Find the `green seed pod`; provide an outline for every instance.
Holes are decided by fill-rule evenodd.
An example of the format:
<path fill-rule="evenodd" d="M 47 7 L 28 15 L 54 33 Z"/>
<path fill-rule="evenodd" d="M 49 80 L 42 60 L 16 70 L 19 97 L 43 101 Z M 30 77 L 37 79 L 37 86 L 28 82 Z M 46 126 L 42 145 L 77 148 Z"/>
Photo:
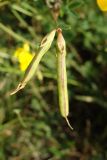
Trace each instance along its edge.
<path fill-rule="evenodd" d="M 21 81 L 17 87 L 10 95 L 13 95 L 14 94 L 23 88 L 24 88 L 27 83 L 33 76 L 39 64 L 41 59 L 46 52 L 48 51 L 51 46 L 52 43 L 55 36 L 56 31 L 54 28 L 54 30 L 49 33 L 49 34 L 45 36 L 41 42 L 40 46 L 40 50 L 39 50 L 38 54 L 36 54 L 30 63 L 25 72 L 23 80 Z"/>
<path fill-rule="evenodd" d="M 59 27 L 57 30 L 58 34 L 57 43 L 58 48 L 57 59 L 57 74 L 58 84 L 59 100 L 60 111 L 62 116 L 66 119 L 67 123 L 71 129 L 73 129 L 70 124 L 67 117 L 69 113 L 69 108 L 68 97 L 67 82 L 66 64 L 66 44 L 64 38 L 62 34 L 62 31 Z"/>

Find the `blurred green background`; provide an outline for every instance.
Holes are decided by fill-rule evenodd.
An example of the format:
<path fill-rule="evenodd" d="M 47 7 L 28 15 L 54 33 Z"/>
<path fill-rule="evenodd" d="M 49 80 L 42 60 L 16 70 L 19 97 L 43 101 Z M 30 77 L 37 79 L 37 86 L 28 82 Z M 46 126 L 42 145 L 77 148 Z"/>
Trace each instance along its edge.
<path fill-rule="evenodd" d="M 13 0 L 0 0 L 0 160 L 107 160 L 107 79 L 107 14 L 100 11 L 95 1 L 91 0 Z M 9 95 L 11 90 L 15 88 L 23 76 L 23 72 L 20 70 L 18 61 L 14 57 L 14 52 L 19 48 L 23 46 L 24 42 L 29 41 L 32 52 L 37 52 L 38 47 L 42 38 L 53 29 L 61 26 L 67 45 L 67 64 L 68 86 L 70 110 L 69 119 L 74 129 L 73 131 L 70 130 L 65 121 L 61 116 L 59 110 L 58 103 L 56 61 L 56 38 L 51 48 L 43 58 L 39 66 L 40 76 L 36 75 L 34 77 L 23 90 L 12 96 Z"/>

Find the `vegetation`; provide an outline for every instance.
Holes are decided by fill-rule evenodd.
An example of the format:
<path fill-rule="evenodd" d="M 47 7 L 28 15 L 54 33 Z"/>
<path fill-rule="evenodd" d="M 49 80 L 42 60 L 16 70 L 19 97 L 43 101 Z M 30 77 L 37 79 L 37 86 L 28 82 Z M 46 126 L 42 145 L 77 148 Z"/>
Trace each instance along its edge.
<path fill-rule="evenodd" d="M 98 7 L 96 1 L 90 0 L 30 0 L 0 0 L 0 80 L 0 156 L 0 160 L 100 160 L 107 159 L 107 128 L 106 124 L 107 118 L 107 41 L 107 16 L 106 12 L 102 12 Z M 64 37 L 66 41 L 67 54 L 66 58 L 67 68 L 68 88 L 70 112 L 68 118 L 74 129 L 72 132 L 67 125 L 65 119 L 61 117 L 59 109 L 57 86 L 57 73 L 56 56 L 57 52 L 56 41 L 56 37 L 50 49 L 41 60 L 39 67 L 32 80 L 31 79 L 24 89 L 14 95 L 10 96 L 11 91 L 16 88 L 23 76 L 24 72 L 20 67 L 20 63 L 25 63 L 24 61 L 20 61 L 15 55 L 16 52 L 25 55 L 25 50 L 21 52 L 27 42 L 29 47 L 26 51 L 28 55 L 36 54 L 42 38 L 54 29 L 59 27 L 62 29 Z"/>

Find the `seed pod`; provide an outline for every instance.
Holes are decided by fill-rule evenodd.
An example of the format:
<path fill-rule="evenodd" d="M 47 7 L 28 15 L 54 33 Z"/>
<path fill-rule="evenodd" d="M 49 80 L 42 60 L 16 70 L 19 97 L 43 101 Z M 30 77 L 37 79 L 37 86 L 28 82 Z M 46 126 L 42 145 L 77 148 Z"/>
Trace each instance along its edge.
<path fill-rule="evenodd" d="M 12 95 L 19 91 L 20 90 L 24 88 L 27 83 L 33 76 L 38 66 L 40 61 L 43 56 L 49 49 L 50 48 L 54 38 L 56 31 L 57 30 L 55 30 L 51 31 L 48 35 L 45 36 L 41 42 L 40 46 L 40 50 L 39 50 L 38 54 L 36 54 L 30 63 L 25 72 L 23 80 L 21 81 L 17 87 L 10 95 Z"/>
<path fill-rule="evenodd" d="M 57 30 L 58 34 L 57 43 L 58 48 L 57 59 L 57 74 L 58 84 L 59 100 L 60 111 L 62 116 L 66 119 L 67 123 L 71 129 L 73 129 L 70 124 L 67 117 L 69 113 L 69 108 L 68 97 L 67 82 L 66 64 L 66 44 L 64 38 L 62 34 L 62 31 L 59 27 Z"/>

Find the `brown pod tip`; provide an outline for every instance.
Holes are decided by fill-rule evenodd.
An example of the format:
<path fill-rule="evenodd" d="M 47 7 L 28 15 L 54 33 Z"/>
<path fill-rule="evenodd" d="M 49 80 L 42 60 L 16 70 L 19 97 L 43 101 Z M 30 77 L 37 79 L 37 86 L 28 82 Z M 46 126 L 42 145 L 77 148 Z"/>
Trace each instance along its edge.
<path fill-rule="evenodd" d="M 61 33 L 62 31 L 61 27 L 60 29 L 59 27 L 57 30 L 58 33 Z"/>
<path fill-rule="evenodd" d="M 70 123 L 67 117 L 65 117 L 65 119 L 70 129 L 73 130 L 73 128 Z"/>

